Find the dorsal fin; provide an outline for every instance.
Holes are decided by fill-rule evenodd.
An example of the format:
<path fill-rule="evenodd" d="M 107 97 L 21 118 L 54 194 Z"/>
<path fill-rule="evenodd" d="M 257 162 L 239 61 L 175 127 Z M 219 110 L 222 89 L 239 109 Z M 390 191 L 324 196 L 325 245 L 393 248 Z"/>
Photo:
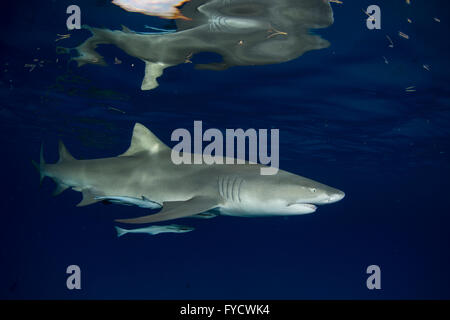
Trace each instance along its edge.
<path fill-rule="evenodd" d="M 139 152 L 146 151 L 151 154 L 159 152 L 163 150 L 170 150 L 170 148 L 157 138 L 153 133 L 140 123 L 136 123 L 134 127 L 130 146 L 126 152 L 119 156 L 130 156 L 135 154 Z"/>
<path fill-rule="evenodd" d="M 59 162 L 74 160 L 76 160 L 69 152 L 61 140 L 59 142 Z"/>

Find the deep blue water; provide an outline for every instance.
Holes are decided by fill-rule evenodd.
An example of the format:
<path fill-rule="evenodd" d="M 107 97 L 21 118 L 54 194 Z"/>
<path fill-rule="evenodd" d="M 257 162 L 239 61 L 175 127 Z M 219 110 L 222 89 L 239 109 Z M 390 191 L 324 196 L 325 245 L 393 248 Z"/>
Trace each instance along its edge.
<path fill-rule="evenodd" d="M 0 248 L 0 298 L 5 299 L 401 299 L 450 299 L 450 219 L 448 205 L 450 190 L 450 149 L 449 4 L 445 1 L 415 1 L 409 6 L 403 1 L 345 1 L 342 5 L 332 4 L 335 21 L 329 28 L 314 31 L 332 43 L 329 48 L 310 52 L 290 62 L 266 66 L 236 67 L 220 72 L 194 69 L 193 63 L 167 68 L 156 90 L 140 91 L 144 63 L 111 45 L 98 48 L 110 66 L 87 65 L 79 68 L 65 56 L 55 54 L 56 45 L 75 47 L 89 36 L 87 30 L 71 31 L 71 38 L 55 42 L 56 35 L 68 33 L 65 26 L 67 5 L 74 4 L 81 6 L 83 24 L 118 29 L 122 23 L 134 30 L 144 31 L 143 24 L 171 28 L 173 22 L 122 10 L 106 1 L 32 1 L 3 5 L 1 21 L 0 96 L 2 186 Z M 57 142 L 60 137 L 74 156 L 80 159 L 115 156 L 127 150 L 134 122 L 142 122 L 170 146 L 170 133 L 178 127 L 192 129 L 194 120 L 202 120 L 204 128 L 278 128 L 280 132 L 280 168 L 346 191 L 346 197 L 340 202 L 319 208 L 314 214 L 285 218 L 247 218 L 219 217 L 209 220 L 184 219 L 180 223 L 196 227 L 192 233 L 116 237 L 113 218 L 142 215 L 143 209 L 101 203 L 77 209 L 81 194 L 70 190 L 53 198 L 54 183 L 47 178 L 40 188 L 38 174 L 31 164 L 31 159 L 38 160 L 40 144 L 44 141 L 46 161 L 57 162 Z M 382 30 L 367 30 L 362 9 L 377 3 L 382 9 Z M 82 289 L 70 291 L 66 288 L 66 267 L 74 263 L 82 269 Z M 373 263 L 381 267 L 381 290 L 368 290 L 366 268 Z M 34 59 L 44 60 L 43 66 L 30 71 L 23 65 L 33 63 Z M 194 64 L 216 58 L 206 53 L 193 57 Z M 394 48 L 388 48 L 387 34 L 394 40 Z M 398 30 L 408 34 L 409 40 L 398 37 Z M 114 56 L 123 61 L 121 65 L 113 65 Z M 415 86 L 416 92 L 404 92 L 409 86 Z M 124 114 L 108 108 L 119 108 Z"/>

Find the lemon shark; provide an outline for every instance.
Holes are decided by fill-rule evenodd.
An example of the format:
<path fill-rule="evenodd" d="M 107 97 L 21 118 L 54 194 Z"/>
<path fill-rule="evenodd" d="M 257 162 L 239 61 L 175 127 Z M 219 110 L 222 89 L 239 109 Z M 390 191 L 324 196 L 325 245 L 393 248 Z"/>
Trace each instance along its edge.
<path fill-rule="evenodd" d="M 59 143 L 59 161 L 54 164 L 45 164 L 42 145 L 39 164 L 34 163 L 40 173 L 41 181 L 46 176 L 52 178 L 57 184 L 55 195 L 69 188 L 81 192 L 83 197 L 78 206 L 84 206 L 103 201 L 154 209 L 161 209 L 159 212 L 135 218 L 115 220 L 120 223 L 137 224 L 152 223 L 188 217 L 199 217 L 203 214 L 206 218 L 213 214 L 248 217 L 267 216 L 285 216 L 306 214 L 315 212 L 318 205 L 334 203 L 344 198 L 344 192 L 304 177 L 281 170 L 273 175 L 260 175 L 260 168 L 265 166 L 257 163 L 233 164 L 174 164 L 171 159 L 172 150 L 143 125 L 136 122 L 134 128 L 130 146 L 126 152 L 116 157 L 85 160 L 76 160 L 68 151 L 62 142 Z"/>

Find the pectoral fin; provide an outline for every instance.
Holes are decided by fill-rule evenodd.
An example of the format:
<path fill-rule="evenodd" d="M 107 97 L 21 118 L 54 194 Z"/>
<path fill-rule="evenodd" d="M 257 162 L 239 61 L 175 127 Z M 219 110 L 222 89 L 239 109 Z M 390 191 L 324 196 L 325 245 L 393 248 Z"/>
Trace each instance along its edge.
<path fill-rule="evenodd" d="M 151 90 L 155 88 L 159 85 L 157 81 L 157 78 L 161 76 L 163 73 L 164 69 L 170 66 L 170 65 L 163 63 L 159 62 L 155 62 L 145 61 L 146 65 L 145 66 L 145 75 L 141 86 L 141 90 L 145 91 L 146 90 Z"/>
<path fill-rule="evenodd" d="M 186 201 L 181 201 L 163 202 L 163 209 L 158 213 L 146 216 L 136 218 L 128 219 L 120 219 L 114 220 L 121 223 L 136 224 L 141 224 L 157 222 L 192 216 L 209 210 L 217 206 L 217 201 L 216 199 L 199 196 L 190 199 Z"/>

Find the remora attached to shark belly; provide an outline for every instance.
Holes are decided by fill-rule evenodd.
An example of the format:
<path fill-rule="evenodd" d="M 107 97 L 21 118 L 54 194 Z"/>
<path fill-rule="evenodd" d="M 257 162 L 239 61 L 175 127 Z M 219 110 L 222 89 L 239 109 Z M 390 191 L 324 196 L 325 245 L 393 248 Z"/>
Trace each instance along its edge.
<path fill-rule="evenodd" d="M 310 179 L 281 170 L 275 175 L 260 175 L 260 168 L 266 166 L 250 163 L 236 164 L 174 164 L 171 159 L 172 150 L 141 124 L 137 123 L 134 128 L 130 146 L 126 152 L 116 157 L 86 160 L 77 160 L 67 150 L 63 143 L 59 143 L 60 160 L 54 164 L 45 164 L 42 147 L 39 164 L 34 163 L 40 172 L 41 180 L 47 175 L 57 183 L 56 195 L 69 188 L 82 193 L 83 199 L 77 206 L 83 206 L 103 201 L 154 209 L 162 207 L 160 212 L 136 218 L 115 221 L 133 224 L 150 223 L 194 216 L 207 217 L 217 214 L 249 217 L 277 215 L 297 215 L 311 213 L 317 209 L 317 205 L 327 204 L 339 201 L 345 196 L 343 192 Z"/>

